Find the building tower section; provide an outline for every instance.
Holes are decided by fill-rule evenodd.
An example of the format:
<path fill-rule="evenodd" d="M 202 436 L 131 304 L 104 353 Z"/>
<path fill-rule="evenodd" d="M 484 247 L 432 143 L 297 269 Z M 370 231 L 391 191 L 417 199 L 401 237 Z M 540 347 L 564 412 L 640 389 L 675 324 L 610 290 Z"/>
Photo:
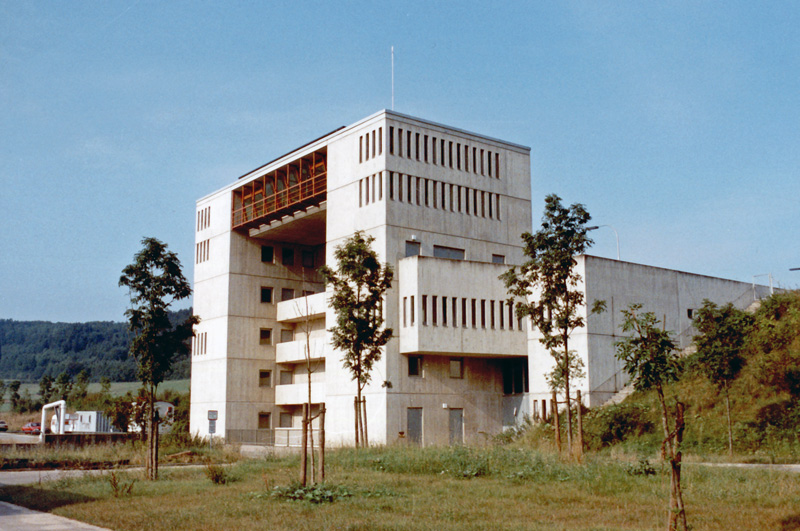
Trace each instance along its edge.
<path fill-rule="evenodd" d="M 387 444 L 403 438 L 418 444 L 465 443 L 499 431 L 524 413 L 528 365 L 525 325 L 517 320 L 498 276 L 510 265 L 522 262 L 521 234 L 531 226 L 529 148 L 384 110 L 350 126 L 332 132 L 239 178 L 236 182 L 198 201 L 197 252 L 195 271 L 195 309 L 200 318 L 192 356 L 192 432 L 206 436 L 211 429 L 230 440 L 290 445 L 299 434 L 301 407 L 311 398 L 312 408 L 327 405 L 326 438 L 333 444 L 352 444 L 353 437 L 355 384 L 341 362 L 341 354 L 330 347 L 326 332 L 335 322 L 318 268 L 326 263 L 334 267 L 334 249 L 358 230 L 375 238 L 373 248 L 396 272 L 384 306 L 387 326 L 395 331 L 365 391 L 370 442 Z"/>

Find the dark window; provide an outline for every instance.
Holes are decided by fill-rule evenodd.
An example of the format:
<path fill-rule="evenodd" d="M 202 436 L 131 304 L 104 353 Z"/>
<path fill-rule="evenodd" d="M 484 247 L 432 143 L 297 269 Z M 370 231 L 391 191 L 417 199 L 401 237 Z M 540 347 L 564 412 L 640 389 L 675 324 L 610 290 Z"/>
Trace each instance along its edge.
<path fill-rule="evenodd" d="M 468 320 L 467 313 L 467 300 L 466 298 L 462 298 L 461 317 L 461 321 L 462 327 L 467 327 Z"/>
<path fill-rule="evenodd" d="M 271 387 L 271 370 L 259 370 L 259 387 Z"/>
<path fill-rule="evenodd" d="M 261 261 L 265 263 L 274 263 L 274 248 L 271 246 L 261 246 Z"/>
<path fill-rule="evenodd" d="M 314 267 L 314 251 L 302 251 L 302 263 L 303 267 L 310 268 Z"/>
<path fill-rule="evenodd" d="M 389 139 L 388 137 L 389 145 L 389 152 L 390 154 L 394 154 L 394 127 L 389 127 Z"/>
<path fill-rule="evenodd" d="M 492 263 L 499 264 L 505 264 L 505 255 L 493 254 L 492 257 Z"/>
<path fill-rule="evenodd" d="M 408 326 L 407 317 L 407 297 L 403 297 L 403 327 L 404 327 Z"/>
<path fill-rule="evenodd" d="M 272 295 L 273 293 L 273 287 L 261 287 L 260 292 L 260 299 L 262 303 L 272 303 L 273 299 Z"/>
<path fill-rule="evenodd" d="M 421 243 L 413 241 L 406 241 L 406 257 L 412 256 L 416 256 L 421 254 Z"/>
<path fill-rule="evenodd" d="M 422 295 L 421 307 L 422 313 L 422 322 L 423 326 L 427 325 L 427 295 Z"/>
<path fill-rule="evenodd" d="M 504 394 L 508 395 L 515 394 L 520 394 L 528 391 L 528 371 L 527 360 L 523 359 L 518 359 L 504 360 L 502 363 L 503 389 Z"/>
<path fill-rule="evenodd" d="M 447 326 L 447 297 L 442 297 L 442 324 L 443 326 Z"/>
<path fill-rule="evenodd" d="M 258 415 L 258 429 L 270 429 L 271 425 L 271 413 L 260 412 Z"/>
<path fill-rule="evenodd" d="M 459 379 L 463 378 L 463 358 L 450 358 L 449 365 L 449 372 L 450 378 L 454 378 Z"/>
<path fill-rule="evenodd" d="M 414 327 L 415 321 L 415 296 L 412 295 L 410 298 L 410 325 Z"/>
<path fill-rule="evenodd" d="M 282 261 L 283 265 L 288 266 L 294 266 L 294 249 L 290 248 L 283 248 L 282 253 Z"/>
<path fill-rule="evenodd" d="M 477 328 L 477 300 L 475 299 L 471 299 L 471 324 L 472 328 Z"/>
<path fill-rule="evenodd" d="M 687 309 L 687 316 L 689 319 L 693 319 L 693 309 Z"/>
<path fill-rule="evenodd" d="M 456 260 L 464 260 L 465 256 L 465 250 L 456 248 L 434 245 L 433 250 L 434 257 L 441 258 Z"/>
<path fill-rule="evenodd" d="M 267 328 L 260 329 L 259 342 L 262 345 L 271 345 L 271 334 L 272 330 Z"/>
<path fill-rule="evenodd" d="M 422 376 L 422 356 L 408 356 L 408 376 Z"/>
<path fill-rule="evenodd" d="M 486 328 L 486 300 L 481 299 L 480 303 L 481 317 L 481 328 Z"/>
<path fill-rule="evenodd" d="M 431 296 L 431 318 L 433 327 L 438 325 L 438 296 Z"/>
<path fill-rule="evenodd" d="M 281 301 L 285 301 L 290 300 L 294 298 L 294 289 L 288 288 L 282 288 L 281 293 Z"/>

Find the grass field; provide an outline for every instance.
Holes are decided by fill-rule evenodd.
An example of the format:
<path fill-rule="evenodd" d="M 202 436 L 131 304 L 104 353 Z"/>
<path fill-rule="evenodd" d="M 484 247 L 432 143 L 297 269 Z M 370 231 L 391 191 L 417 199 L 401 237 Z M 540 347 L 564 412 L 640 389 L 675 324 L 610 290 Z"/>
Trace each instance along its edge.
<path fill-rule="evenodd" d="M 304 501 L 287 501 L 270 496 L 271 488 L 290 484 L 298 472 L 297 457 L 239 461 L 228 469 L 229 483 L 215 486 L 206 476 L 204 468 L 162 469 L 162 480 L 152 483 L 137 480 L 130 496 L 114 497 L 108 478 L 87 477 L 28 487 L 5 487 L 0 490 L 0 499 L 115 529 L 130 530 L 383 529 L 409 530 L 588 529 L 663 529 L 666 519 L 665 510 L 669 477 L 656 463 L 654 476 L 634 472 L 637 464 L 607 459 L 591 459 L 583 464 L 564 464 L 554 456 L 506 446 L 480 449 L 454 448 L 387 448 L 364 451 L 340 450 L 329 455 L 328 485 L 337 485 L 346 496 L 332 503 L 315 504 Z M 685 498 L 690 525 L 696 530 L 767 529 L 798 529 L 800 525 L 800 481 L 796 474 L 751 470 L 729 470 L 690 465 L 685 467 Z M 125 475 L 123 483 L 135 476 Z"/>

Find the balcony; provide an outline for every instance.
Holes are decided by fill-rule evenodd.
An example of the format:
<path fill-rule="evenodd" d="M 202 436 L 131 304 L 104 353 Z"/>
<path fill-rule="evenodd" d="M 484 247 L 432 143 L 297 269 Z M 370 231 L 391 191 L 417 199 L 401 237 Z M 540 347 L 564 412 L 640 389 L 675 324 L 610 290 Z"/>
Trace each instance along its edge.
<path fill-rule="evenodd" d="M 286 301 L 278 302 L 276 320 L 283 323 L 296 323 L 301 322 L 308 318 L 312 320 L 317 319 L 324 318 L 327 307 L 327 300 L 325 292 L 299 297 Z"/>
<path fill-rule="evenodd" d="M 308 383 L 303 383 L 279 385 L 275 386 L 275 405 L 298 405 L 308 402 Z M 311 389 L 311 403 L 320 403 L 325 402 L 326 394 L 324 382 L 312 382 Z"/>
<path fill-rule="evenodd" d="M 527 357 L 527 333 L 523 322 L 522 328 L 507 301 L 507 291 L 498 276 L 509 267 L 498 264 L 418 256 L 400 259 L 397 270 L 399 285 L 399 323 L 400 353 L 405 354 L 451 355 L 479 357 Z"/>
<path fill-rule="evenodd" d="M 322 149 L 278 168 L 235 189 L 232 194 L 232 229 L 250 229 L 279 219 L 296 211 L 319 205 L 325 200 L 327 188 L 327 161 L 326 150 Z"/>
<path fill-rule="evenodd" d="M 276 363 L 300 363 L 306 361 L 305 351 L 306 349 L 306 341 L 291 341 L 289 342 L 279 343 L 276 347 Z M 320 360 L 325 358 L 325 341 L 322 339 L 312 339 L 310 343 L 311 356 L 310 357 L 312 361 Z"/>

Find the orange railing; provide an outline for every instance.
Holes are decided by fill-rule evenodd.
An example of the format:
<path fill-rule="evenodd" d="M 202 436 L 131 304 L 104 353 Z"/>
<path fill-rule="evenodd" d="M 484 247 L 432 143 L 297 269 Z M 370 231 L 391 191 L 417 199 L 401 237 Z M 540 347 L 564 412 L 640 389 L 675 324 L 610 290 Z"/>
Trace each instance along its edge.
<path fill-rule="evenodd" d="M 327 187 L 327 175 L 325 171 L 296 184 L 262 199 L 256 199 L 248 203 L 246 198 L 244 204 L 238 208 L 234 207 L 232 211 L 232 229 L 254 225 L 256 221 L 265 222 L 279 217 L 287 211 L 298 206 L 316 204 L 325 195 Z"/>

